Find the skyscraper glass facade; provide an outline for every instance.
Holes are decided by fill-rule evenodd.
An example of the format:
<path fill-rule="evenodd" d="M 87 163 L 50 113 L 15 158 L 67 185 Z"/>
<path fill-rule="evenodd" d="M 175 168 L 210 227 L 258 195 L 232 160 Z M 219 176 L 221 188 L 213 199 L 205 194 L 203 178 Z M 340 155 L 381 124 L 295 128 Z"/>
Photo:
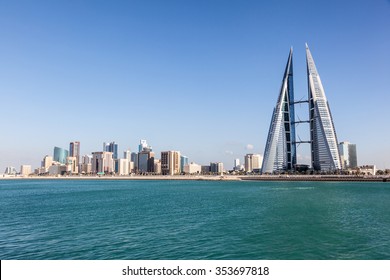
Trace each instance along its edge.
<path fill-rule="evenodd" d="M 311 143 L 311 161 L 313 170 L 328 171 L 338 170 L 342 168 L 335 129 L 328 102 L 326 98 L 320 77 L 309 49 L 306 43 L 306 53 L 308 88 L 308 100 L 303 102 L 309 102 L 309 121 L 299 121 L 310 123 L 310 141 L 301 141 L 298 143 Z M 292 49 L 291 48 L 283 79 L 282 84 L 277 102 L 273 112 L 264 154 L 262 169 L 262 173 L 272 173 L 276 171 L 282 171 L 291 170 L 295 168 L 297 162 L 296 149 L 295 120 L 293 78 Z M 356 153 L 356 149 L 351 148 L 351 154 Z"/>
<path fill-rule="evenodd" d="M 111 142 L 109 143 L 104 143 L 103 145 L 104 151 L 108 152 L 112 152 L 113 154 L 113 160 L 118 159 L 118 144 L 115 142 Z"/>
<path fill-rule="evenodd" d="M 290 52 L 285 70 L 279 95 L 276 105 L 273 112 L 267 140 L 264 155 L 264 159 L 262 167 L 262 173 L 270 173 L 281 170 L 289 170 L 293 169 L 296 162 L 295 124 L 294 107 L 293 74 L 292 48 Z"/>
<path fill-rule="evenodd" d="M 58 162 L 62 164 L 65 164 L 66 162 L 66 158 L 67 158 L 69 153 L 68 150 L 66 150 L 62 148 L 58 147 L 54 147 L 53 160 Z"/>
<path fill-rule="evenodd" d="M 309 106 L 311 153 L 312 168 L 315 170 L 329 171 L 341 169 L 340 155 L 339 154 L 337 138 L 332 117 L 327 99 L 323 88 L 322 83 L 310 51 L 306 43 L 307 79 L 308 77 L 308 92 Z"/>

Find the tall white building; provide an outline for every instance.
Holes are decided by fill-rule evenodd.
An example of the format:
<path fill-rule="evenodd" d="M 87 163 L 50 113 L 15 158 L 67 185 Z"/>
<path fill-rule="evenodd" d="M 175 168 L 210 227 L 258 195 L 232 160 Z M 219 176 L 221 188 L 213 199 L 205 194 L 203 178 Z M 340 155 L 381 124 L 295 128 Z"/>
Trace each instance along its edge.
<path fill-rule="evenodd" d="M 20 171 L 20 175 L 25 176 L 27 176 L 31 174 L 32 173 L 32 169 L 31 165 L 21 165 Z"/>
<path fill-rule="evenodd" d="M 154 160 L 154 173 L 156 174 L 160 174 L 162 173 L 161 168 L 161 160 L 155 159 Z"/>
<path fill-rule="evenodd" d="M 43 159 L 41 165 L 42 168 L 44 168 L 44 173 L 48 172 L 49 168 L 53 163 L 53 157 L 51 156 L 46 155 Z"/>
<path fill-rule="evenodd" d="M 245 171 L 250 172 L 251 172 L 254 170 L 258 170 L 261 168 L 263 157 L 259 154 L 249 154 L 245 155 Z"/>
<path fill-rule="evenodd" d="M 129 169 L 130 165 L 129 164 L 129 160 L 126 158 L 122 159 L 118 159 L 118 174 L 121 175 L 128 175 L 130 173 Z"/>
<path fill-rule="evenodd" d="M 341 169 L 340 157 L 338 147 L 338 143 L 336 133 L 332 116 L 322 83 L 309 48 L 306 43 L 306 51 L 308 88 L 310 127 L 310 134 L 312 166 L 313 170 L 329 171 Z"/>
<path fill-rule="evenodd" d="M 124 151 L 124 158 L 128 160 L 130 163 L 131 159 L 131 153 L 130 149 L 128 149 Z"/>
<path fill-rule="evenodd" d="M 239 160 L 238 158 L 234 160 L 234 165 L 233 169 L 235 170 L 239 170 L 240 166 L 240 158 Z"/>

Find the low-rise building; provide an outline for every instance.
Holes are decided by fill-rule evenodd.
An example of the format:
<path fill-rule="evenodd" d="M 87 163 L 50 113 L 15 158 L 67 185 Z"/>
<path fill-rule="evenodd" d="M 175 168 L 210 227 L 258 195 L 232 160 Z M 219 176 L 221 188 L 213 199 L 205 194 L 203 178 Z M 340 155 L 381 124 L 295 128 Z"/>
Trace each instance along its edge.
<path fill-rule="evenodd" d="M 358 173 L 362 175 L 376 175 L 376 165 L 366 165 L 358 167 Z"/>
<path fill-rule="evenodd" d="M 202 172 L 202 166 L 193 162 L 190 163 L 184 166 L 184 170 L 182 171 L 186 174 L 201 174 Z"/>
<path fill-rule="evenodd" d="M 50 166 L 48 170 L 49 175 L 53 176 L 62 175 L 66 174 L 67 170 L 67 166 L 62 164 L 54 164 Z"/>

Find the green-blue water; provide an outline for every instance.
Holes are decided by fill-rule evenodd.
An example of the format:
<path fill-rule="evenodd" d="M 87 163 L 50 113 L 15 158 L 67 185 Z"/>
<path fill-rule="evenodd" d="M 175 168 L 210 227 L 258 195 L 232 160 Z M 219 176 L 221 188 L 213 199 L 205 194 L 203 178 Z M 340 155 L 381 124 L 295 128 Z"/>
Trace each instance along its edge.
<path fill-rule="evenodd" d="M 390 183 L 307 182 L 228 182 L 190 181 L 134 181 L 4 180 L 0 182 L 0 259 L 390 259 Z"/>

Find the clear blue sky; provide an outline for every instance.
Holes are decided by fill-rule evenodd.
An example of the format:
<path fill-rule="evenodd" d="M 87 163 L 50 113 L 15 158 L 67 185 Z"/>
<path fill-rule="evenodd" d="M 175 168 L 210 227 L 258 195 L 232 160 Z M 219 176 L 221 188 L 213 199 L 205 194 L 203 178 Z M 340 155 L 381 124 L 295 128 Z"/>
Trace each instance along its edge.
<path fill-rule="evenodd" d="M 69 141 L 80 141 L 82 155 L 101 150 L 103 141 L 117 141 L 120 151 L 129 148 L 136 151 L 139 139 L 147 139 L 157 153 L 163 150 L 179 150 L 193 161 L 203 165 L 213 161 L 223 161 L 227 169 L 232 167 L 234 158 L 242 158 L 248 152 L 263 153 L 272 111 L 275 105 L 290 46 L 294 46 L 294 75 L 296 99 L 306 98 L 307 94 L 305 59 L 305 41 L 309 44 L 324 86 L 332 112 L 339 141 L 349 141 L 357 144 L 358 164 L 376 164 L 380 168 L 390 168 L 389 122 L 390 86 L 390 0 L 307 1 L 229 1 L 225 0 L 139 1 L 12 1 L 0 1 L 0 97 L 1 102 L 0 173 L 9 165 L 19 168 L 21 164 L 31 164 L 35 169 L 46 154 L 52 154 L 54 145 L 69 149 Z M 308 160 L 308 146 L 302 145 L 297 149 L 302 163 Z M 307 106 L 303 105 L 297 108 L 300 119 L 307 119 Z M 299 125 L 298 134 L 303 140 L 308 137 L 306 125 Z M 254 149 L 246 148 L 249 143 Z"/>

